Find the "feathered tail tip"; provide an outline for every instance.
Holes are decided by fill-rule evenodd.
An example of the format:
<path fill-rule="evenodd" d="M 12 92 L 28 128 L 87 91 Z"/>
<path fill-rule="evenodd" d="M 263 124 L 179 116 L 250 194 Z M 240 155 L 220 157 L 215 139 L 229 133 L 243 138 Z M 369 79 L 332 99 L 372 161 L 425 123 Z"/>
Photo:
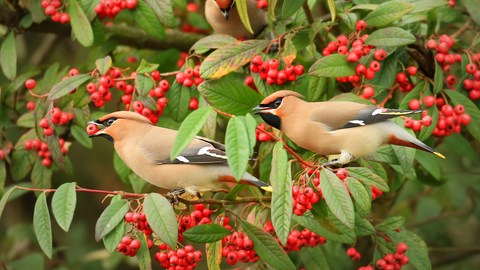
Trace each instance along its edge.
<path fill-rule="evenodd" d="M 264 187 L 259 187 L 262 189 L 268 192 L 273 192 L 273 188 L 270 186 L 267 187 L 263 186 Z"/>
<path fill-rule="evenodd" d="M 436 155 L 438 155 L 436 156 L 443 158 L 441 159 L 445 159 L 445 155 L 444 157 L 441 153 L 437 152 L 431 152 Z"/>

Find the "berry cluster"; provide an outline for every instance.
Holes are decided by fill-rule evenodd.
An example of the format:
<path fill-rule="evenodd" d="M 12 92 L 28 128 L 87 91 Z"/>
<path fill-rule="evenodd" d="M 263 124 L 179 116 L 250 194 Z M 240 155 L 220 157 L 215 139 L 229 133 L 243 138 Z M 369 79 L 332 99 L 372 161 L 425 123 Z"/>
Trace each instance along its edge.
<path fill-rule="evenodd" d="M 143 211 L 138 212 L 140 213 L 135 213 L 129 212 L 125 214 L 125 221 L 128 223 L 132 223 L 134 226 L 138 231 L 143 231 L 144 235 L 149 235 L 153 233 L 153 232 L 149 225 L 145 215 Z"/>
<path fill-rule="evenodd" d="M 4 150 L 2 149 L 0 149 L 0 161 L 5 159 L 6 154 Z"/>
<path fill-rule="evenodd" d="M 257 129 L 260 129 L 266 131 L 267 131 L 267 127 L 265 123 L 260 123 L 262 124 L 257 125 L 256 133 L 256 137 L 257 141 L 273 141 L 272 138 L 263 132 Z M 267 132 L 273 136 L 273 131 L 269 131 Z M 271 125 L 270 127 L 269 125 L 270 130 L 272 129 Z"/>
<path fill-rule="evenodd" d="M 111 19 L 115 18 L 121 11 L 122 10 L 126 8 L 131 9 L 135 9 L 137 6 L 137 0 L 101 0 L 99 4 L 94 8 L 94 12 L 97 13 L 100 18 L 102 18 L 107 17 Z"/>
<path fill-rule="evenodd" d="M 197 86 L 204 81 L 200 76 L 199 74 L 200 66 L 196 66 L 193 70 L 189 68 L 185 68 L 184 72 L 180 72 L 176 74 L 176 79 L 179 84 L 182 84 L 187 87 L 191 87 L 194 83 Z"/>
<path fill-rule="evenodd" d="M 183 232 L 197 225 L 212 223 L 210 218 L 212 213 L 210 209 L 205 209 L 205 206 L 202 204 L 197 204 L 195 205 L 194 206 L 195 211 L 192 211 L 190 215 L 183 216 L 179 221 L 179 229 L 178 242 L 182 243 L 184 238 L 183 236 Z"/>
<path fill-rule="evenodd" d="M 194 269 L 197 265 L 197 263 L 201 261 L 202 257 L 202 252 L 198 250 L 195 251 L 193 246 L 188 245 L 182 248 L 175 250 L 162 249 L 165 251 L 157 252 L 155 255 L 155 259 L 159 262 L 161 262 L 161 266 L 165 269 L 170 269 L 174 270 L 181 269 L 189 270 Z"/>
<path fill-rule="evenodd" d="M 227 258 L 227 263 L 231 265 L 236 265 L 237 261 L 246 262 L 255 262 L 259 260 L 259 256 L 253 249 L 253 242 L 249 239 L 247 235 L 239 231 L 237 231 L 232 234 L 226 237 L 222 240 L 223 247 L 222 252 L 222 256 Z M 225 225 L 225 219 L 224 222 Z"/>
<path fill-rule="evenodd" d="M 351 197 L 352 195 L 349 190 L 347 183 L 346 184 L 345 180 L 348 176 L 348 170 L 344 168 L 339 168 L 336 174 L 339 179 L 341 179 L 350 195 Z M 372 194 L 372 201 L 376 199 L 376 197 L 381 195 L 384 193 L 373 186 L 371 186 Z M 320 193 L 321 193 L 320 186 L 318 186 L 316 185 Z M 314 177 L 314 179 L 314 185 L 316 182 Z M 319 178 L 317 181 L 319 182 Z"/>
<path fill-rule="evenodd" d="M 393 254 L 388 254 L 382 259 L 377 260 L 376 265 L 378 269 L 393 270 L 398 270 L 402 268 L 402 266 L 408 264 L 409 260 L 408 256 L 404 254 L 407 251 L 408 247 L 405 243 L 399 243 L 397 246 L 397 251 Z"/>
<path fill-rule="evenodd" d="M 265 225 L 264 230 L 273 235 L 279 244 L 280 244 L 287 254 L 291 251 L 296 251 L 296 252 L 300 251 L 304 247 L 317 247 L 318 245 L 322 245 L 326 243 L 327 239 L 312 232 L 305 227 L 301 232 L 296 230 L 292 230 L 289 235 L 287 239 L 287 245 L 283 246 L 280 242 L 280 240 L 276 237 L 273 225 L 269 220 Z"/>
<path fill-rule="evenodd" d="M 347 256 L 351 257 L 353 261 L 357 261 L 361 259 L 361 254 L 353 247 L 352 247 L 347 250 Z"/>
<path fill-rule="evenodd" d="M 268 8 L 268 4 L 267 0 L 254 0 L 257 1 L 257 5 L 259 9 L 264 9 Z"/>
<path fill-rule="evenodd" d="M 43 158 L 42 161 L 42 166 L 49 168 L 51 166 L 52 160 L 52 156 L 49 150 L 48 151 L 48 146 L 46 142 L 42 142 L 37 138 L 33 140 L 25 140 L 24 145 L 25 149 L 29 150 L 32 149 L 36 151 L 37 151 L 37 153 L 38 157 Z M 67 154 L 68 150 L 64 147 L 65 143 L 64 139 L 59 138 L 59 142 L 61 147 L 61 150 L 64 156 Z"/>
<path fill-rule="evenodd" d="M 289 81 L 294 81 L 297 79 L 297 75 L 303 75 L 305 71 L 304 65 L 291 65 L 282 70 L 278 70 L 279 65 L 279 61 L 276 59 L 271 59 L 268 61 L 263 61 L 261 55 L 257 55 L 252 59 L 250 67 L 250 71 L 254 73 L 259 73 L 261 79 L 266 81 L 268 85 L 276 84 L 281 85 Z M 245 80 L 245 84 L 255 90 L 256 88 L 252 76 L 248 76 Z"/>
<path fill-rule="evenodd" d="M 437 52 L 436 58 L 437 62 L 441 65 L 444 72 L 447 72 L 451 70 L 451 65 L 457 62 L 461 62 L 463 57 L 459 54 L 450 54 L 449 51 L 451 49 L 455 42 L 453 38 L 445 34 L 439 37 L 439 44 L 436 40 L 432 39 L 427 42 L 427 47 Z"/>
<path fill-rule="evenodd" d="M 137 250 L 139 250 L 141 246 L 141 242 L 137 239 L 131 240 L 133 239 L 129 236 L 124 236 L 121 241 L 117 246 L 117 251 L 120 252 L 126 256 L 134 257 L 136 254 Z M 149 249 L 153 246 L 153 242 L 149 239 L 147 240 Z"/>
<path fill-rule="evenodd" d="M 51 122 L 56 125 L 64 125 L 68 123 L 74 116 L 73 114 L 70 114 L 63 112 L 58 108 L 53 108 L 51 112 Z M 39 121 L 39 127 L 43 128 L 43 131 L 44 135 L 49 136 L 53 134 L 53 127 L 51 127 L 49 121 L 45 118 L 44 118 Z"/>
<path fill-rule="evenodd" d="M 50 18 L 55 22 L 60 22 L 64 24 L 70 22 L 70 17 L 68 13 L 62 11 L 65 7 L 65 5 L 62 6 L 62 3 L 58 0 L 51 0 L 53 1 L 47 0 L 41 0 L 41 5 L 44 9 L 45 14 L 52 17 Z"/>
<path fill-rule="evenodd" d="M 312 204 L 314 204 L 318 202 L 320 198 L 311 187 L 301 188 L 297 186 L 293 186 L 292 188 L 293 202 L 293 212 L 295 215 L 302 216 L 307 210 L 311 210 L 312 208 Z"/>

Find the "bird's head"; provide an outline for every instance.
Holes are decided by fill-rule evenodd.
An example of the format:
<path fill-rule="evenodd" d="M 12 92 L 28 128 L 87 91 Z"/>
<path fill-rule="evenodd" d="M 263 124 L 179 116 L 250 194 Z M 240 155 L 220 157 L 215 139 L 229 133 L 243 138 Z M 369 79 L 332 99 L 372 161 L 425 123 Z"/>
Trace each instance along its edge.
<path fill-rule="evenodd" d="M 228 20 L 231 9 L 233 8 L 235 4 L 235 0 L 213 0 L 217 5 L 224 16 L 226 20 Z"/>
<path fill-rule="evenodd" d="M 113 143 L 116 140 L 121 140 L 124 136 L 130 132 L 134 132 L 138 128 L 138 124 L 149 125 L 153 124 L 145 117 L 139 114 L 133 112 L 127 111 L 117 111 L 104 116 L 99 119 L 88 122 L 88 124 L 94 124 L 102 128 L 97 132 L 89 136 L 90 138 L 99 136 L 107 139 Z"/>
<path fill-rule="evenodd" d="M 304 98 L 304 96 L 296 92 L 288 90 L 282 90 L 274 93 L 267 97 L 257 106 L 253 110 L 255 111 L 254 114 L 259 114 L 266 123 L 280 130 L 281 123 L 281 119 L 289 107 L 292 100 L 299 98 Z"/>

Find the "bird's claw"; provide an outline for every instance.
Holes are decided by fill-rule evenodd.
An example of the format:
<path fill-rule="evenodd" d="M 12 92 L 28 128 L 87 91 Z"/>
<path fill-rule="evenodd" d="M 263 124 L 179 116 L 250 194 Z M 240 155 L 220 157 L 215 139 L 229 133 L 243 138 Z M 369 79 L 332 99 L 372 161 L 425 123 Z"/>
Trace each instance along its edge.
<path fill-rule="evenodd" d="M 177 189 L 179 190 L 174 190 L 170 192 L 167 193 L 168 196 L 172 196 L 170 197 L 172 198 L 168 199 L 170 203 L 175 204 L 173 205 L 178 205 L 179 203 L 178 197 L 186 192 L 185 189 Z"/>

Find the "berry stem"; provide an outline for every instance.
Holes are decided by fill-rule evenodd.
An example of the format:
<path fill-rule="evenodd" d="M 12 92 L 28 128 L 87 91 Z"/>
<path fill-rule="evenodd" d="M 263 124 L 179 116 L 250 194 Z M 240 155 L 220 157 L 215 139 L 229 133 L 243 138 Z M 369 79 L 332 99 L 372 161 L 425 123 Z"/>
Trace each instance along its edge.
<path fill-rule="evenodd" d="M 48 93 L 43 95 L 37 95 L 32 92 L 32 90 L 29 90 L 29 92 L 33 97 L 40 98 L 48 97 L 50 95 Z"/>
<path fill-rule="evenodd" d="M 308 22 L 310 26 L 314 23 L 314 18 L 309 6 L 308 5 L 308 1 L 304 1 L 302 5 L 303 10 L 306 16 Z M 321 52 L 326 46 L 326 43 L 324 39 L 320 34 L 319 31 L 315 36 L 316 42 L 318 47 L 320 48 L 316 49 Z"/>

